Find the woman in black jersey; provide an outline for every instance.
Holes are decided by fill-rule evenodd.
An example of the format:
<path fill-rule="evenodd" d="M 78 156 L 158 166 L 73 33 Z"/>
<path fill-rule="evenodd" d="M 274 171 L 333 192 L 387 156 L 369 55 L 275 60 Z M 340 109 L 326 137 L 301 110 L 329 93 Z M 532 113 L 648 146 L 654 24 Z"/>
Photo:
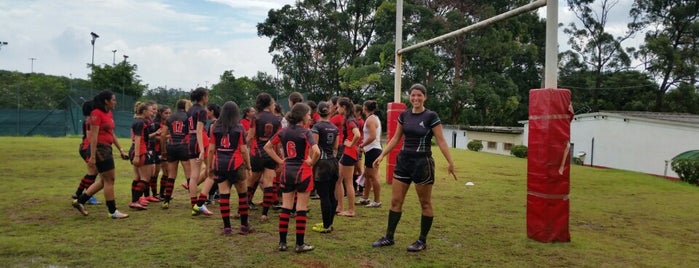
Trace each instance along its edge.
<path fill-rule="evenodd" d="M 374 167 L 378 167 L 384 156 L 392 150 L 401 138 L 405 137 L 403 146 L 397 158 L 393 176 L 391 206 L 388 217 L 388 224 L 385 236 L 373 243 L 373 248 L 394 245 L 394 234 L 402 213 L 402 208 L 405 197 L 411 183 L 415 182 L 415 187 L 422 210 L 419 239 L 406 249 L 410 252 L 418 252 L 427 248 L 426 238 L 431 227 L 433 219 L 432 201 L 431 194 L 434 181 L 434 160 L 431 154 L 431 140 L 434 135 L 438 146 L 448 163 L 448 172 L 456 179 L 454 171 L 454 165 L 444 138 L 440 119 L 436 113 L 427 109 L 423 106 L 426 99 L 426 88 L 420 84 L 414 84 L 409 88 L 411 108 L 404 111 L 399 115 L 397 128 L 395 134 L 379 157 L 374 162 Z"/>
<path fill-rule="evenodd" d="M 169 209 L 169 203 L 172 198 L 172 194 L 175 181 L 178 172 L 178 166 L 181 162 L 184 167 L 189 167 L 189 161 L 188 142 L 187 137 L 189 129 L 189 122 L 187 112 L 189 101 L 185 99 L 180 99 L 176 105 L 176 111 L 168 117 L 161 133 L 161 148 L 163 148 L 162 155 L 164 159 L 167 159 L 167 173 L 168 177 L 166 181 L 163 196 L 162 209 Z M 187 169 L 185 169 L 185 176 L 188 176 Z"/>
<path fill-rule="evenodd" d="M 245 137 L 246 133 L 242 125 L 239 124 L 240 116 L 240 112 L 238 107 L 233 101 L 228 101 L 223 106 L 220 118 L 211 127 L 211 134 L 208 154 L 209 152 L 210 165 L 206 167 L 213 172 L 213 179 L 218 185 L 220 193 L 220 210 L 224 225 L 224 230 L 222 235 L 227 236 L 232 235 L 232 230 L 230 222 L 230 195 L 231 185 L 235 186 L 238 196 L 238 212 L 240 216 L 241 227 L 238 233 L 244 235 L 254 232 L 248 222 L 246 178 L 245 172 L 251 168 L 249 155 Z"/>
<path fill-rule="evenodd" d="M 317 107 L 319 117 L 311 129 L 314 138 L 318 143 L 321 154 L 313 169 L 315 188 L 320 199 L 321 212 L 323 221 L 313 226 L 312 230 L 317 232 L 324 233 L 332 232 L 335 213 L 335 209 L 338 202 L 334 194 L 335 186 L 338 179 L 338 161 L 336 156 L 338 145 L 339 131 L 335 125 L 329 122 L 331 106 L 326 102 L 320 102 Z"/>
<path fill-rule="evenodd" d="M 149 190 L 148 184 L 152 171 L 152 165 L 148 164 L 152 155 L 149 154 L 147 146 L 150 136 L 149 130 L 151 122 L 150 119 L 154 112 L 152 108 L 155 102 L 147 102 L 143 103 L 137 102 L 136 105 L 134 120 L 132 124 L 131 131 L 132 145 L 130 151 L 130 156 L 134 171 L 134 179 L 132 182 L 132 199 L 128 206 L 133 209 L 142 210 L 147 209 L 148 202 L 142 195 Z"/>
<path fill-rule="evenodd" d="M 297 103 L 292 107 L 291 112 L 287 114 L 288 127 L 283 129 L 277 133 L 264 145 L 264 149 L 271 158 L 278 164 L 283 166 L 281 181 L 282 199 L 282 210 L 279 217 L 279 234 L 280 240 L 278 250 L 287 251 L 287 243 L 286 238 L 288 230 L 290 215 L 295 204 L 296 208 L 295 226 L 296 234 L 296 243 L 295 252 L 300 253 L 315 249 L 304 241 L 310 192 L 313 187 L 312 168 L 319 156 L 319 148 L 312 136 L 311 131 L 304 127 L 310 120 L 310 108 L 305 103 Z M 276 153 L 275 146 L 281 144 L 284 160 Z M 297 197 L 294 203 L 295 196 Z"/>
<path fill-rule="evenodd" d="M 193 103 L 192 107 L 188 110 L 189 130 L 189 157 L 190 169 L 189 176 L 190 180 L 188 185 L 190 197 L 191 211 L 191 216 L 197 216 L 203 214 L 209 216 L 213 215 L 205 205 L 200 206 L 196 204 L 200 200 L 205 201 L 207 197 L 206 194 L 200 194 L 198 190 L 198 186 L 202 179 L 200 175 L 205 159 L 205 153 L 206 133 L 205 129 L 206 117 L 206 113 L 205 106 L 208 101 L 208 89 L 201 87 L 194 89 L 190 94 L 190 98 Z"/>
<path fill-rule="evenodd" d="M 154 149 L 154 155 L 157 159 L 157 163 L 153 173 L 157 180 L 157 175 L 162 172 L 162 175 L 160 179 L 160 187 L 156 192 L 153 187 L 156 183 L 151 179 L 151 189 L 154 191 L 152 195 L 162 202 L 162 197 L 164 193 L 165 186 L 167 179 L 167 161 L 162 157 L 163 145 L 161 141 L 161 137 L 162 131 L 167 119 L 171 115 L 171 110 L 167 105 L 163 105 L 159 107 L 159 108 L 156 116 L 153 123 L 154 127 L 157 127 L 156 136 L 153 137 L 153 142 L 155 142 Z"/>
<path fill-rule="evenodd" d="M 276 173 L 277 164 L 263 148 L 268 141 L 281 129 L 281 118 L 273 113 L 275 105 L 274 99 L 268 93 L 262 93 L 257 96 L 256 105 L 257 113 L 251 123 L 251 126 L 247 134 L 247 140 L 249 141 L 251 152 L 251 161 L 252 173 L 248 181 L 248 185 L 253 187 L 248 187 L 249 199 L 252 203 L 252 195 L 255 186 L 258 182 L 262 185 L 263 191 L 263 208 L 260 220 L 264 222 L 269 220 L 268 213 L 269 209 L 272 205 L 275 193 L 274 192 L 273 183 Z"/>

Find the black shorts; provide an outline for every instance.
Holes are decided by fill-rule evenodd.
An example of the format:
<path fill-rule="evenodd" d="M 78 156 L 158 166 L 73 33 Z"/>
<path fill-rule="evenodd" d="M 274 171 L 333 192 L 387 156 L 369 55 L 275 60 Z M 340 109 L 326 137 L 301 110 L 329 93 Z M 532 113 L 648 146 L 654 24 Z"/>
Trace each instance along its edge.
<path fill-rule="evenodd" d="M 213 171 L 214 175 L 213 180 L 217 183 L 229 182 L 230 185 L 233 185 L 239 182 L 244 182 L 245 180 L 245 174 L 244 167 L 242 166 L 237 169 L 232 171 L 226 170 L 215 170 Z"/>
<path fill-rule="evenodd" d="M 79 154 L 84 161 L 87 162 L 88 162 L 90 155 L 90 148 L 89 146 L 85 149 L 82 148 L 82 144 L 80 144 L 79 149 Z"/>
<path fill-rule="evenodd" d="M 161 161 L 161 157 L 160 159 L 161 153 L 162 152 L 156 151 L 148 151 L 149 156 L 145 164 L 159 164 Z"/>
<path fill-rule="evenodd" d="M 175 145 L 167 145 L 167 162 L 188 161 L 189 159 L 189 155 L 187 145 L 182 144 L 179 144 Z"/>
<path fill-rule="evenodd" d="M 280 187 L 283 193 L 289 193 L 294 191 L 301 192 L 307 192 L 312 190 L 314 186 L 313 179 L 313 173 L 312 168 L 304 163 L 300 164 L 292 165 L 285 165 L 282 172 L 280 180 Z"/>
<path fill-rule="evenodd" d="M 365 152 L 365 158 L 364 163 L 365 167 L 369 168 L 373 168 L 373 163 L 381 154 L 383 149 L 375 148 Z"/>
<path fill-rule="evenodd" d="M 251 168 L 252 172 L 261 172 L 265 170 L 263 169 L 269 169 L 273 170 L 277 168 L 277 163 L 271 158 L 273 157 L 266 155 L 262 155 L 264 156 L 251 156 Z"/>
<path fill-rule="evenodd" d="M 129 156 L 129 157 L 131 164 L 137 167 L 140 167 L 144 165 L 148 165 L 153 164 L 153 159 L 152 161 L 153 155 L 149 152 L 147 152 L 139 155 L 139 162 L 134 164 L 133 160 L 135 157 L 134 151 L 130 149 Z"/>
<path fill-rule="evenodd" d="M 396 160 L 396 164 L 393 175 L 395 179 L 407 184 L 414 183 L 417 185 L 429 185 L 434 184 L 434 180 L 435 164 L 431 154 L 425 153 L 413 154 L 400 152 Z"/>
<path fill-rule="evenodd" d="M 344 166 L 353 166 L 359 161 L 346 155 L 342 154 L 341 158 L 339 159 L 339 163 Z"/>
<path fill-rule="evenodd" d="M 99 173 L 107 172 L 114 169 L 115 165 L 113 156 L 112 151 L 112 146 L 104 144 L 98 144 L 96 150 L 95 160 L 95 164 Z"/>
<path fill-rule="evenodd" d="M 333 182 L 337 181 L 339 176 L 338 169 L 338 162 L 334 157 L 330 159 L 321 159 L 316 162 L 313 168 L 314 181 L 323 182 Z"/>

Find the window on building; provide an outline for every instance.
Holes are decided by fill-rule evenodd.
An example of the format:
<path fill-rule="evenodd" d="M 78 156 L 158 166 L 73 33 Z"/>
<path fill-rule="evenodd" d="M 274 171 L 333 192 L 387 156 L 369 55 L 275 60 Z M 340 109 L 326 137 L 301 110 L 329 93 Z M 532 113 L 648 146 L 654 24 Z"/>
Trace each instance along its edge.
<path fill-rule="evenodd" d="M 497 149 L 497 144 L 496 142 L 488 141 L 487 144 L 487 148 L 490 149 Z"/>
<path fill-rule="evenodd" d="M 513 145 L 512 143 L 504 143 L 504 150 L 509 151 L 510 151 Z"/>

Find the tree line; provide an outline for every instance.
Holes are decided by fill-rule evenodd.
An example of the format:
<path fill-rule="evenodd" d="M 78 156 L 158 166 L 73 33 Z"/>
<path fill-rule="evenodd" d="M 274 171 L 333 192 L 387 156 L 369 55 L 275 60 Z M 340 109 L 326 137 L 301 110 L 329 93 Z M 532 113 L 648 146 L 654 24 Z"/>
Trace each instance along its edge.
<path fill-rule="evenodd" d="M 567 6 L 577 17 L 576 23 L 562 26 L 570 49 L 559 53 L 559 87 L 571 89 L 574 108 L 578 113 L 605 110 L 622 110 L 699 113 L 699 3 L 694 0 L 636 0 L 628 14 L 629 19 L 625 33 L 616 36 L 610 32 L 610 15 L 620 0 L 567 0 Z M 357 102 L 369 99 L 377 100 L 383 106 L 393 100 L 396 1 L 366 0 L 304 0 L 268 12 L 268 17 L 257 25 L 258 36 L 271 39 L 269 51 L 279 72 L 279 77 L 260 72 L 252 77 L 236 77 L 233 70 L 224 70 L 217 84 L 211 85 L 210 102 L 222 103 L 226 100 L 234 100 L 243 107 L 251 106 L 257 93 L 267 92 L 279 98 L 293 91 L 301 92 L 309 99 L 318 100 L 337 95 L 346 96 Z M 447 124 L 517 126 L 517 121 L 528 118 L 528 90 L 542 87 L 545 43 L 545 20 L 532 12 L 497 23 L 486 28 L 407 53 L 403 57 L 403 86 L 418 82 L 425 84 L 429 90 L 426 106 L 437 111 Z M 30 98 L 41 95 L 48 100 L 60 96 L 75 87 L 112 88 L 125 94 L 169 104 L 180 98 L 188 96 L 189 89 L 145 88 L 137 74 L 137 66 L 123 62 L 116 65 L 91 66 L 93 73 L 90 81 L 37 74 L 30 75 L 13 72 L 0 72 L 0 91 L 8 97 L 20 85 Z M 464 27 L 528 3 L 528 0 L 489 1 L 406 0 L 404 4 L 403 46 L 409 46 Z M 624 43 L 637 34 L 643 34 L 643 41 L 639 47 L 624 47 Z M 1 107 L 14 107 L 11 100 L 2 100 Z M 44 105 L 61 105 L 47 101 Z"/>

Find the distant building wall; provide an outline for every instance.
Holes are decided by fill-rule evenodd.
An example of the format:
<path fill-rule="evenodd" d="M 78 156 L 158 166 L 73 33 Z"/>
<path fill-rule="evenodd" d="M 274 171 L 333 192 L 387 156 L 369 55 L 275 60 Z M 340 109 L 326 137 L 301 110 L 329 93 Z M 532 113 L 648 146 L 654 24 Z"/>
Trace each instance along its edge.
<path fill-rule="evenodd" d="M 699 149 L 699 124 L 677 122 L 643 118 L 603 112 L 577 115 L 571 123 L 571 134 L 572 152 L 574 156 L 584 154 L 584 164 L 589 165 L 635 171 L 644 173 L 677 178 L 678 176 L 671 168 L 670 163 L 671 159 L 682 152 Z M 527 145 L 528 125 L 526 121 L 520 122 L 525 124 L 523 136 L 524 145 Z"/>

